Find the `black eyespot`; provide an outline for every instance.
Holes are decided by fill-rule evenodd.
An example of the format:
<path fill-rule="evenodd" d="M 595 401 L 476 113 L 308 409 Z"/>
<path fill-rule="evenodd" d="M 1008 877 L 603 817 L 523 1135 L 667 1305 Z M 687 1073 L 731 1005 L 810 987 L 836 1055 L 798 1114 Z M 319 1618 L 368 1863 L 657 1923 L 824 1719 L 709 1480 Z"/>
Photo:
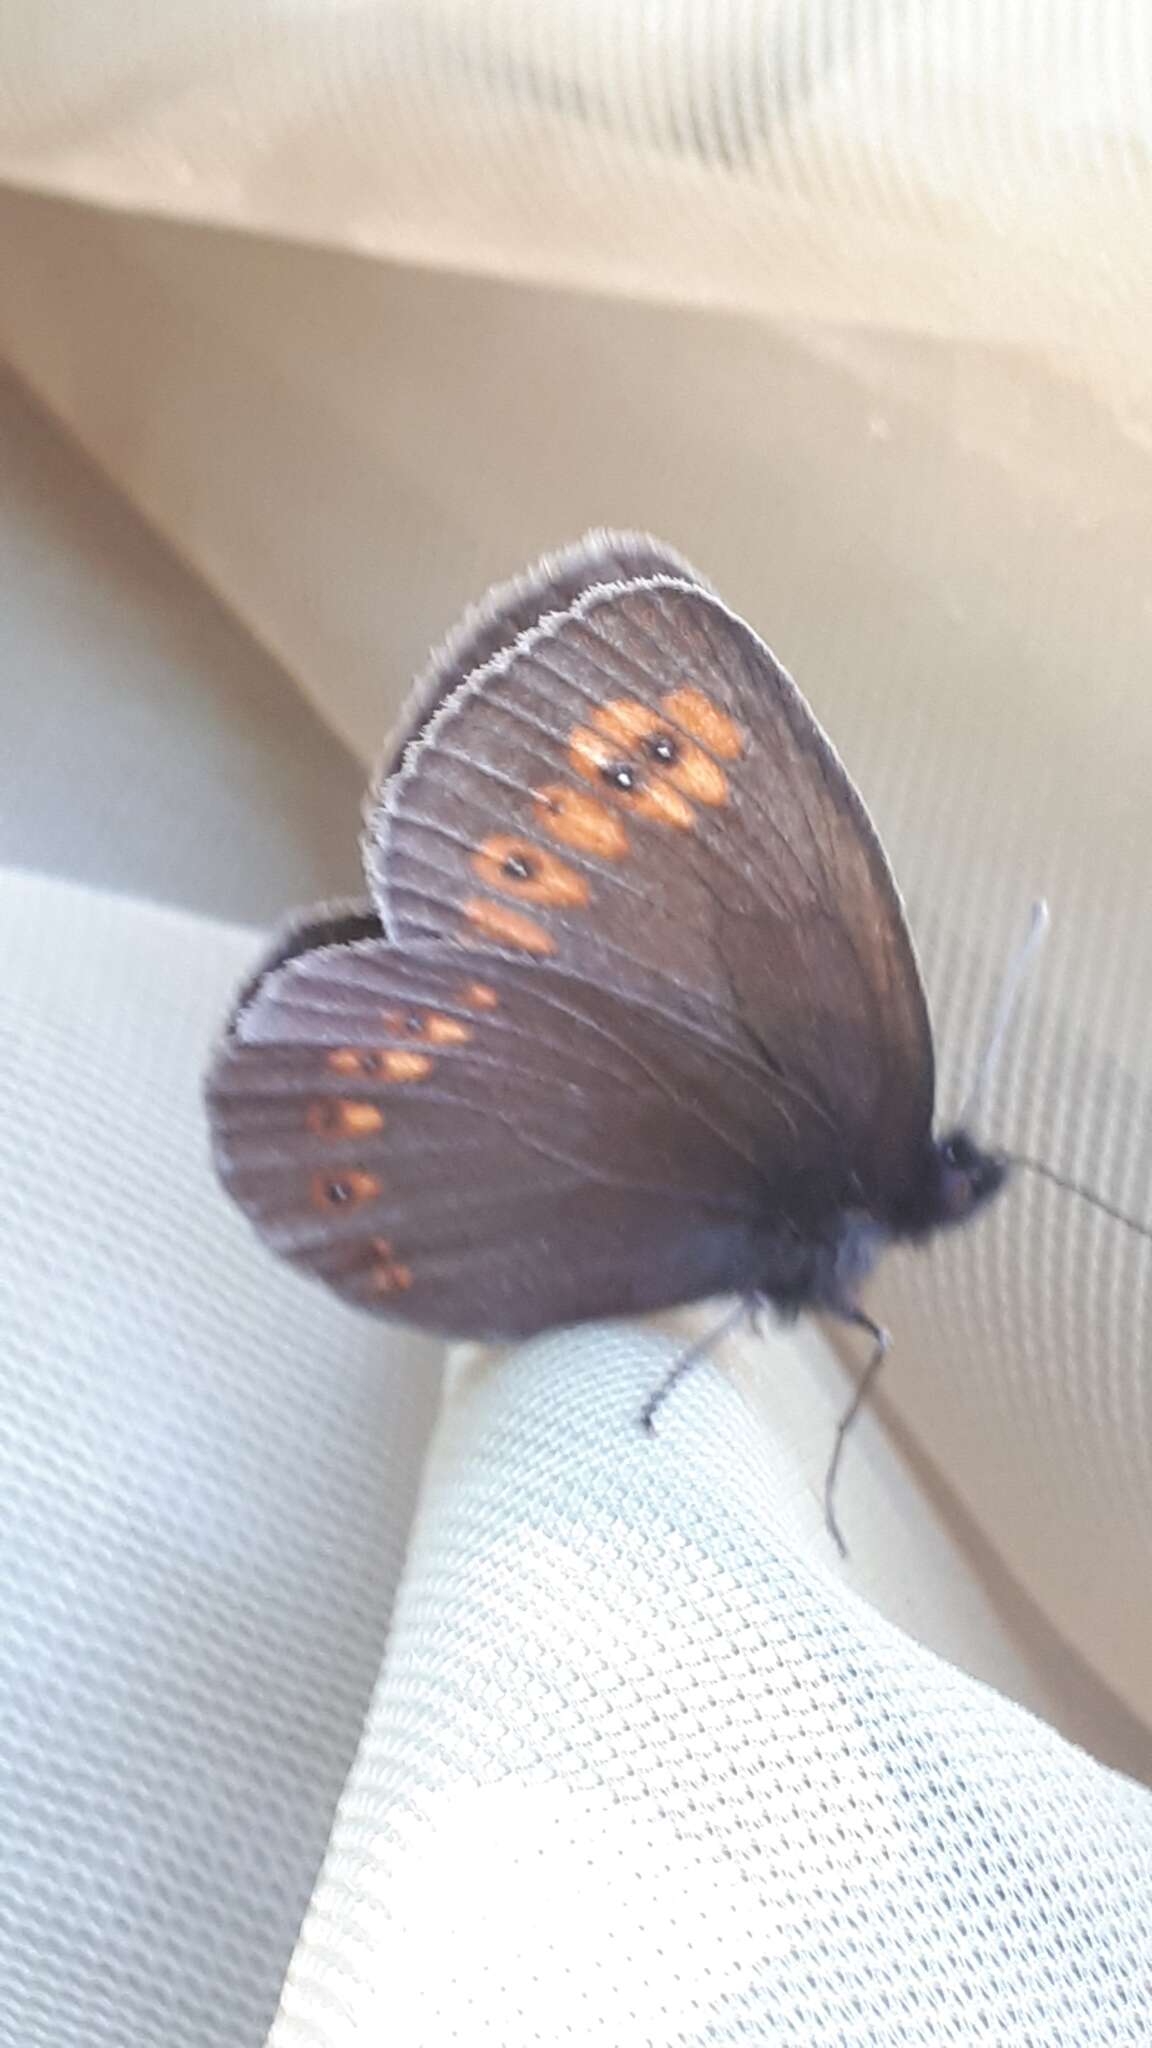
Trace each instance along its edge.
<path fill-rule="evenodd" d="M 634 768 L 627 762 L 605 764 L 600 771 L 603 780 L 621 791 L 632 792 L 641 785 Z"/>
<path fill-rule="evenodd" d="M 359 1065 L 362 1072 L 366 1075 L 373 1075 L 382 1070 L 382 1060 L 380 1054 L 375 1052 L 363 1052 L 359 1058 Z"/>
<path fill-rule="evenodd" d="M 407 1033 L 415 1036 L 422 1035 L 424 1026 L 422 1018 L 417 1013 L 409 1013 L 404 1020 L 404 1028 Z"/>
<path fill-rule="evenodd" d="M 674 764 L 679 758 L 679 748 L 675 739 L 667 732 L 656 732 L 648 736 L 645 742 L 645 750 L 651 758 L 665 765 Z"/>
<path fill-rule="evenodd" d="M 339 1180 L 333 1180 L 326 1183 L 324 1191 L 326 1200 L 333 1206 L 340 1206 L 351 1200 L 353 1191 L 347 1182 Z"/>
<path fill-rule="evenodd" d="M 521 881 L 531 880 L 536 871 L 535 863 L 520 853 L 513 852 L 507 855 L 501 865 L 501 871 L 510 878 Z"/>

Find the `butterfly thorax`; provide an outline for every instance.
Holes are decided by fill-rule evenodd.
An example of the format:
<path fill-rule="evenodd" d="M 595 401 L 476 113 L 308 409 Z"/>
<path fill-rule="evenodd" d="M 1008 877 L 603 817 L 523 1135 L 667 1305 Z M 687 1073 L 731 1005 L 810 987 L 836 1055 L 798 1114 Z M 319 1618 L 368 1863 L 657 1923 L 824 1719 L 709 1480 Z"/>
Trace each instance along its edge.
<path fill-rule="evenodd" d="M 1006 1163 L 998 1155 L 981 1150 L 965 1132 L 955 1131 L 939 1140 L 930 1140 L 905 1190 L 882 1216 L 860 1204 L 839 1207 L 819 1222 L 771 1221 L 760 1246 L 758 1292 L 785 1316 L 820 1307 L 842 1313 L 854 1308 L 862 1288 L 887 1246 L 892 1242 L 921 1240 L 937 1230 L 962 1224 L 1000 1189 L 1006 1176 Z"/>

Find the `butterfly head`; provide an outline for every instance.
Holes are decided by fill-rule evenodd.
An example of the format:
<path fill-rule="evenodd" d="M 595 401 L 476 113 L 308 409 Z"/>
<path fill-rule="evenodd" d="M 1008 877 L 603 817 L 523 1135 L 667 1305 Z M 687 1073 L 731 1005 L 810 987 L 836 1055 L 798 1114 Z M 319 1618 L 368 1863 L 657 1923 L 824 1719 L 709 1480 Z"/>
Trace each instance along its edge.
<path fill-rule="evenodd" d="M 1008 1172 L 1008 1161 L 1000 1154 L 980 1149 L 966 1131 L 957 1128 L 932 1143 L 924 1177 L 918 1190 L 910 1234 L 918 1235 L 935 1229 L 965 1223 L 1001 1189 Z"/>

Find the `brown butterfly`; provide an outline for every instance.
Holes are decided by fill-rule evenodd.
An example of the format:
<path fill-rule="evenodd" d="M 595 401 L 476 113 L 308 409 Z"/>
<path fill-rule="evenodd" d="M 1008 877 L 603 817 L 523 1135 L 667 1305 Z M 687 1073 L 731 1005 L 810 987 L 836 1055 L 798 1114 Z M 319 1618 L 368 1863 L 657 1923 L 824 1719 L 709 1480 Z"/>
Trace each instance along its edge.
<path fill-rule="evenodd" d="M 489 598 L 435 658 L 410 707 L 407 736 L 369 802 L 364 848 L 372 902 L 313 914 L 283 939 L 241 995 L 208 1086 L 216 1162 L 224 1184 L 273 1248 L 363 1308 L 442 1332 L 504 1340 L 576 1320 L 649 1311 L 728 1292 L 787 1314 L 815 1306 L 877 1330 L 858 1305 L 858 1289 L 884 1245 L 964 1221 L 1001 1186 L 1006 1166 L 960 1132 L 933 1137 L 934 1050 L 921 982 L 891 872 L 860 799 L 797 690 L 764 645 L 677 555 L 644 536 L 597 534 Z"/>

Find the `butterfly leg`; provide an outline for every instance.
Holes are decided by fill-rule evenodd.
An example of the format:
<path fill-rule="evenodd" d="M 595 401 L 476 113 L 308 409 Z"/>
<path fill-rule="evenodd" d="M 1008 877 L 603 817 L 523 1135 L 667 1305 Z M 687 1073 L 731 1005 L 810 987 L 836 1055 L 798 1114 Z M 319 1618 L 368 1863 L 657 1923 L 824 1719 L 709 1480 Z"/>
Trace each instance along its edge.
<path fill-rule="evenodd" d="M 835 1512 L 834 1495 L 846 1438 L 867 1398 L 887 1354 L 891 1341 L 889 1333 L 858 1307 L 846 1306 L 836 1311 L 843 1320 L 868 1332 L 873 1340 L 873 1349 L 855 1387 L 849 1403 L 837 1426 L 832 1453 L 825 1476 L 824 1499 L 825 1522 L 842 1558 L 848 1557 L 847 1548 Z"/>
<path fill-rule="evenodd" d="M 645 1403 L 640 1415 L 641 1427 L 649 1434 L 653 1434 L 655 1417 L 673 1390 L 687 1375 L 749 1312 L 749 1303 L 742 1298 L 737 1304 L 712 1330 L 689 1346 L 673 1364 Z"/>
<path fill-rule="evenodd" d="M 765 1297 L 758 1295 L 752 1295 L 747 1298 L 744 1304 L 751 1330 L 756 1337 L 760 1337 L 764 1334 L 766 1318 L 773 1312 L 779 1320 L 779 1312 L 772 1311 Z"/>

